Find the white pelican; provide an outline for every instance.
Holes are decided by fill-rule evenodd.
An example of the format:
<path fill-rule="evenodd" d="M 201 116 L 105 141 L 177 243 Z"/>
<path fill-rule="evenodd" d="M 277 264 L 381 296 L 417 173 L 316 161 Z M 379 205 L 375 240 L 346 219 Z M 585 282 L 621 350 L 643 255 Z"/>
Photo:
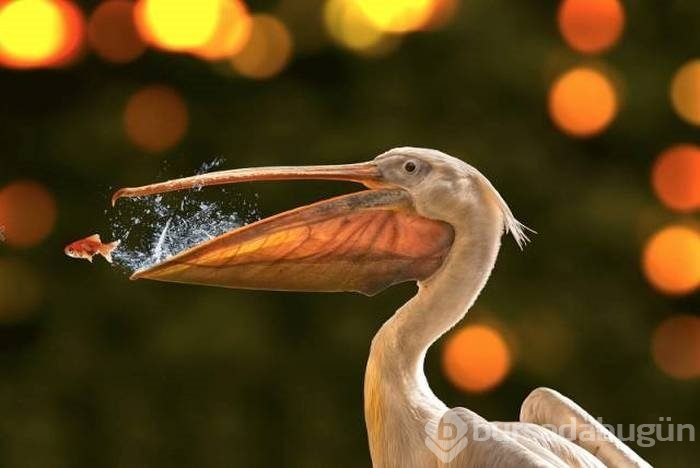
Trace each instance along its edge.
<path fill-rule="evenodd" d="M 650 466 L 576 404 L 551 389 L 536 389 L 524 400 L 518 423 L 489 422 L 465 407 L 450 410 L 431 391 L 423 370 L 427 348 L 463 318 L 484 286 L 494 266 L 504 232 L 510 232 L 521 247 L 527 240 L 524 230 L 495 188 L 481 173 L 463 161 L 435 150 L 405 147 L 393 149 L 366 163 L 333 166 L 273 167 L 223 171 L 133 188 L 120 189 L 113 197 L 113 202 L 122 197 L 141 196 L 195 187 L 261 180 L 304 179 L 347 180 L 366 185 L 366 190 L 301 207 L 237 229 L 185 251 L 161 263 L 133 274 L 134 278 L 239 288 L 305 291 L 354 291 L 370 295 L 402 281 L 418 281 L 418 292 L 383 325 L 372 342 L 365 378 L 365 415 L 372 462 L 377 468 L 468 467 L 644 467 Z M 571 433 L 564 437 L 553 430 L 568 423 Z"/>

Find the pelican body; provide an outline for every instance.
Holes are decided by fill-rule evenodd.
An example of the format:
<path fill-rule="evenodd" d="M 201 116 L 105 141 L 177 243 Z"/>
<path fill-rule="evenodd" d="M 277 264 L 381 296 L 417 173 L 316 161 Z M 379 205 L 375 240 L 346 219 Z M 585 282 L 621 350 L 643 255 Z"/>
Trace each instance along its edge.
<path fill-rule="evenodd" d="M 537 388 L 524 400 L 518 423 L 489 422 L 467 408 L 450 409 L 432 392 L 423 371 L 427 348 L 464 318 L 485 285 L 496 262 L 504 232 L 511 233 L 521 248 L 527 241 L 526 230 L 487 178 L 467 163 L 436 150 L 407 147 L 393 149 L 366 163 L 330 166 L 272 167 L 223 171 L 116 191 L 112 203 L 123 197 L 143 196 L 195 187 L 263 180 L 317 179 L 353 181 L 367 186 L 366 190 L 308 205 L 247 225 L 185 251 L 161 263 L 134 273 L 133 278 L 238 288 L 301 291 L 351 291 L 372 295 L 394 284 L 415 280 L 419 291 L 383 325 L 372 341 L 365 377 L 364 391 L 366 428 L 374 468 L 475 467 L 646 467 L 650 466 L 575 403 L 551 389 Z M 565 437 L 551 428 L 573 423 L 572 433 Z M 454 434 L 442 437 L 447 426 L 458 429 L 459 443 L 454 446 Z M 583 438 L 582 427 L 595 435 Z"/>

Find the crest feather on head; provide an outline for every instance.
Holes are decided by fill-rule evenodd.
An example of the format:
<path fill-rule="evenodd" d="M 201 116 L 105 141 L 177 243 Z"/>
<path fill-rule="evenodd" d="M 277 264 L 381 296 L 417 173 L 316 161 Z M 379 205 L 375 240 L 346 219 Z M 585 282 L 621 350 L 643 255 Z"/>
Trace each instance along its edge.
<path fill-rule="evenodd" d="M 477 172 L 480 179 L 485 186 L 490 192 L 493 197 L 494 201 L 499 208 L 503 216 L 504 232 L 512 235 L 521 251 L 527 243 L 530 242 L 527 232 L 536 233 L 535 231 L 518 221 L 505 201 L 488 179 L 484 176 Z"/>

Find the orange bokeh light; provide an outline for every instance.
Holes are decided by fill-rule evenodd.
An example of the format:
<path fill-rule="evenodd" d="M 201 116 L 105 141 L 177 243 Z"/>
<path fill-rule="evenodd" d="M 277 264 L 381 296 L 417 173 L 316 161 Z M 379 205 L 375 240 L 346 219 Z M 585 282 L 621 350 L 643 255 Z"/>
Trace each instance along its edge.
<path fill-rule="evenodd" d="M 456 387 L 469 392 L 485 392 L 495 387 L 502 382 L 509 372 L 511 365 L 511 358 L 509 349 L 503 337 L 499 331 L 489 326 L 483 325 L 471 325 L 458 330 L 450 336 L 444 346 L 442 360 L 443 368 L 447 377 Z"/>
<path fill-rule="evenodd" d="M 63 34 L 61 47 L 59 53 L 56 58 L 54 65 L 59 66 L 71 65 L 79 56 L 82 50 L 85 37 L 85 19 L 81 10 L 72 2 L 65 0 L 54 0 L 61 11 L 64 22 Z"/>
<path fill-rule="evenodd" d="M 23 180 L 10 183 L 0 190 L 0 225 L 3 229 L 5 242 L 9 245 L 24 248 L 36 245 L 43 241 L 52 232 L 56 218 L 56 205 L 53 196 L 44 186 L 36 182 Z"/>
<path fill-rule="evenodd" d="M 672 147 L 663 152 L 658 158 L 652 170 L 652 184 L 656 194 L 663 203 L 672 209 L 683 212 L 691 211 L 700 207 L 700 146 L 685 144 Z"/>
<path fill-rule="evenodd" d="M 581 67 L 569 71 L 557 79 L 550 90 L 549 99 L 549 112 L 553 121 L 561 130 L 570 135 L 578 137 L 588 137 L 599 133 L 609 126 L 616 115 L 618 108 L 618 100 L 614 86 L 608 78 L 597 70 Z"/>
<path fill-rule="evenodd" d="M 655 330 L 652 339 L 651 351 L 654 362 L 665 374 L 677 379 L 690 379 L 700 377 L 700 318 L 688 315 L 681 315 L 666 319 Z"/>
<path fill-rule="evenodd" d="M 81 12 L 73 3 L 66 0 L 18 0 L 0 4 L 0 64 L 14 68 L 33 68 L 65 65 L 73 60 L 81 50 L 84 34 L 84 20 Z"/>
<path fill-rule="evenodd" d="M 674 108 L 680 117 L 692 124 L 700 126 L 700 58 L 686 63 L 674 76 L 671 86 L 671 100 Z"/>
<path fill-rule="evenodd" d="M 132 95 L 127 104 L 124 115 L 124 126 L 127 137 L 135 145 L 148 152 L 156 153 L 164 151 L 178 144 L 186 133 L 189 122 L 188 108 L 178 92 L 169 87 L 160 85 L 154 85 L 142 89 Z"/>
<path fill-rule="evenodd" d="M 231 62 L 235 70 L 242 75 L 250 78 L 265 79 L 277 75 L 287 64 L 292 54 L 292 38 L 284 23 L 271 15 L 254 15 L 252 21 L 252 29 L 250 37 L 242 51 L 232 58 Z"/>
<path fill-rule="evenodd" d="M 250 37 L 252 28 L 252 20 L 245 3 L 239 0 L 221 0 L 221 12 L 215 32 L 207 42 L 201 46 L 192 50 L 195 55 L 208 60 L 221 60 L 235 55 L 241 51 L 246 44 Z"/>
<path fill-rule="evenodd" d="M 134 4 L 127 0 L 107 0 L 99 5 L 91 15 L 88 25 L 88 42 L 95 52 L 104 60 L 115 63 L 126 63 L 134 60 L 144 53 L 146 47 L 137 32 L 134 22 Z"/>
<path fill-rule="evenodd" d="M 442 28 L 450 22 L 454 17 L 459 7 L 459 0 L 433 0 L 429 16 L 422 26 L 422 29 L 427 30 L 434 30 Z"/>
<path fill-rule="evenodd" d="M 579 52 L 588 53 L 597 53 L 605 51 L 614 45 L 619 39 L 624 29 L 625 17 L 625 12 L 619 0 L 564 0 L 561 4 L 558 14 L 558 25 L 561 33 L 568 45 Z"/>
<path fill-rule="evenodd" d="M 700 285 L 700 233 L 694 229 L 683 226 L 672 226 L 663 229 L 650 238 L 645 247 L 642 261 L 644 273 L 651 284 L 660 291 L 667 294 L 680 295 L 692 292 Z"/>

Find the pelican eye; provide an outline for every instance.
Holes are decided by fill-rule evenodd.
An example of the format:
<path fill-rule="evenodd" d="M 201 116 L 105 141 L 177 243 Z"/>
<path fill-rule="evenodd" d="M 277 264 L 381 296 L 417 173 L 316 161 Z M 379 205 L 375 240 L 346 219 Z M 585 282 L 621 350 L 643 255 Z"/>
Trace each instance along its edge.
<path fill-rule="evenodd" d="M 404 170 L 409 173 L 411 173 L 415 172 L 416 168 L 417 168 L 415 162 L 411 161 L 407 161 L 404 165 Z"/>

